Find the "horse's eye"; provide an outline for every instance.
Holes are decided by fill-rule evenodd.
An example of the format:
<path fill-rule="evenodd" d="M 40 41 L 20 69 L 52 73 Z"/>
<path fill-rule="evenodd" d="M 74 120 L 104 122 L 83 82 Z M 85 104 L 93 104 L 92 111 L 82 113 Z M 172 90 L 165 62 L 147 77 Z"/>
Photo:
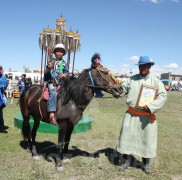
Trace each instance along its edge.
<path fill-rule="evenodd" d="M 104 67 L 100 67 L 99 70 L 104 73 L 107 74 L 108 74 L 108 69 Z"/>
<path fill-rule="evenodd" d="M 101 70 L 102 73 L 107 74 L 108 74 L 108 71 L 104 70 Z"/>

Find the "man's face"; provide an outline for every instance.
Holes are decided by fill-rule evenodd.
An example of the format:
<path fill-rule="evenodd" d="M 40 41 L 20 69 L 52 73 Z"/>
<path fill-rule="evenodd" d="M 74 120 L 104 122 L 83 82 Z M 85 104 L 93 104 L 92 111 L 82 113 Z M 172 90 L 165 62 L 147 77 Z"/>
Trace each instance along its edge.
<path fill-rule="evenodd" d="M 53 65 L 50 61 L 48 64 L 48 68 L 50 69 L 53 68 Z"/>
<path fill-rule="evenodd" d="M 62 49 L 57 49 L 56 48 L 55 53 L 56 58 L 61 59 L 62 59 L 62 58 L 64 55 L 64 50 Z"/>
<path fill-rule="evenodd" d="M 21 78 L 24 79 L 25 79 L 25 75 L 22 75 Z"/>
<path fill-rule="evenodd" d="M 102 59 L 98 58 L 96 59 L 95 60 L 96 65 L 99 65 L 100 64 L 100 60 Z"/>
<path fill-rule="evenodd" d="M 151 68 L 151 64 L 142 64 L 144 65 L 139 65 L 139 69 L 140 73 L 141 76 L 146 77 L 149 73 L 149 69 Z"/>
<path fill-rule="evenodd" d="M 0 74 L 3 74 L 3 69 L 0 69 Z"/>

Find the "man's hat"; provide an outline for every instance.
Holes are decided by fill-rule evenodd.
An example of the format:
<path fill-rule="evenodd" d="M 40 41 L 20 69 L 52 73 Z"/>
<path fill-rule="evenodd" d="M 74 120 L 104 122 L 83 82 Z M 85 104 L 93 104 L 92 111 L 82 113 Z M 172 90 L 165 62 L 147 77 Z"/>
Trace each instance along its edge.
<path fill-rule="evenodd" d="M 64 51 L 64 56 L 66 54 L 66 50 L 63 44 L 62 43 L 58 43 L 60 44 L 57 44 L 54 48 L 53 52 L 55 53 L 55 50 L 58 49 L 63 49 Z"/>
<path fill-rule="evenodd" d="M 152 67 L 155 63 L 150 61 L 150 58 L 147 56 L 141 56 L 139 59 L 139 60 L 138 64 L 135 65 L 151 64 Z"/>

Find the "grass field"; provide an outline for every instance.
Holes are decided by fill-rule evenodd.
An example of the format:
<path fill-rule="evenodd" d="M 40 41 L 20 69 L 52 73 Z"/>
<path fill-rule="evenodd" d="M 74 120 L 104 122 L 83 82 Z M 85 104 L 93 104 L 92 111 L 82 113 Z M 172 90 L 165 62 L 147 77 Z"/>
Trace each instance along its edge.
<path fill-rule="evenodd" d="M 115 99 L 106 93 L 104 98 L 96 99 L 94 98 L 85 111 L 85 115 L 89 116 L 93 119 L 92 130 L 84 133 L 73 134 L 70 145 L 70 156 L 72 156 L 70 162 L 63 162 L 64 168 L 64 172 L 57 172 L 55 168 L 55 164 L 52 158 L 50 158 L 51 153 L 56 153 L 57 135 L 55 134 L 37 134 L 37 146 L 38 152 L 41 156 L 41 160 L 37 161 L 32 158 L 31 154 L 26 151 L 25 144 L 22 139 L 21 131 L 14 126 L 14 115 L 20 112 L 19 107 L 16 103 L 17 99 L 14 100 L 14 104 L 8 104 L 4 111 L 5 123 L 9 128 L 7 129 L 8 133 L 0 133 L 0 180 L 28 180 L 32 179 L 41 180 L 46 179 L 59 180 L 82 180 L 86 179 L 93 180 L 97 179 L 101 180 L 112 179 L 166 179 L 182 179 L 182 97 L 182 93 L 174 92 L 169 92 L 167 102 L 161 111 L 157 113 L 158 125 L 158 142 L 157 157 L 151 160 L 151 168 L 154 173 L 148 177 L 140 168 L 131 167 L 125 172 L 119 172 L 120 161 L 118 161 L 118 155 L 115 150 L 115 147 L 118 139 L 122 121 L 123 114 L 127 108 L 123 99 Z M 139 161 L 141 161 L 140 157 L 134 157 Z"/>

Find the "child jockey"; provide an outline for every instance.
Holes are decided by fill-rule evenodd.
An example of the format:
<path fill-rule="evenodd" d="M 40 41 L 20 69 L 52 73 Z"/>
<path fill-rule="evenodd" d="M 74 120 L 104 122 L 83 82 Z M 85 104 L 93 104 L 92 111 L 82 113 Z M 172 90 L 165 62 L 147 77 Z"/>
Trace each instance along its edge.
<path fill-rule="evenodd" d="M 69 71 L 68 67 L 63 59 L 63 57 L 66 53 L 66 50 L 63 44 L 60 43 L 55 46 L 53 52 L 55 56 L 55 58 L 52 58 L 52 52 L 49 52 L 50 60 L 44 74 L 44 81 L 47 81 L 47 85 L 49 92 L 49 94 L 47 106 L 47 110 L 49 113 L 50 124 L 57 125 L 57 123 L 55 119 L 55 115 L 57 102 L 57 93 L 56 89 L 59 88 L 59 90 L 61 86 L 69 75 Z"/>

